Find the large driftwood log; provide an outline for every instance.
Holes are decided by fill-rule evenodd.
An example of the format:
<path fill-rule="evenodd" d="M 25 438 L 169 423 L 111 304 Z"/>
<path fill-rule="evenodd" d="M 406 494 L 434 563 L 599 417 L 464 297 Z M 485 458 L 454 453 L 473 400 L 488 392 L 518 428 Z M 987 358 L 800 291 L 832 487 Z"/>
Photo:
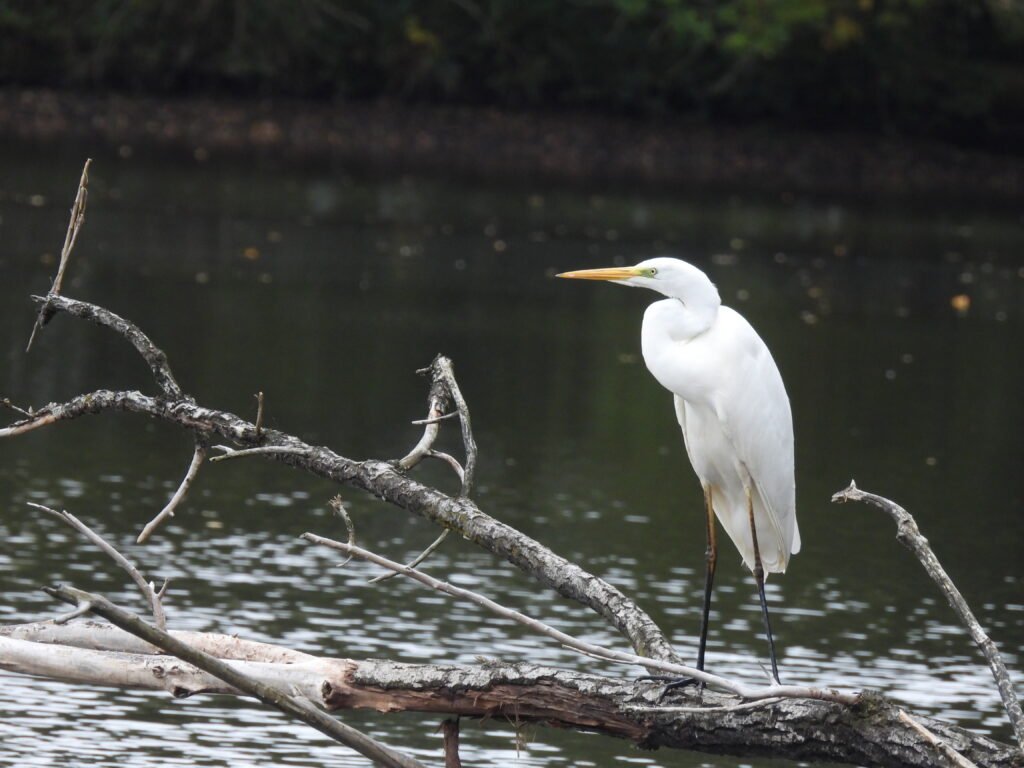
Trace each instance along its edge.
<path fill-rule="evenodd" d="M 837 703 L 796 699 L 741 703 L 732 697 L 705 691 L 699 704 L 695 692 L 684 693 L 682 707 L 657 704 L 662 686 L 528 664 L 490 663 L 478 666 L 404 664 L 387 660 L 328 659 L 223 635 L 192 632 L 172 632 L 193 646 L 230 661 L 233 667 L 266 684 L 296 690 L 326 710 L 368 709 L 391 713 L 403 711 L 498 718 L 594 732 L 628 740 L 643 748 L 669 747 L 712 753 L 850 763 L 867 766 L 933 766 L 943 763 L 937 749 L 899 721 L 900 710 L 878 696 L 867 696 L 853 709 Z M 89 621 L 64 626 L 45 622 L 0 628 L 0 667 L 10 671 L 47 676 L 76 683 L 166 690 L 179 697 L 203 693 L 238 695 L 234 688 L 112 626 Z M 1018 753 L 1010 747 L 931 718 L 919 717 L 917 721 L 976 765 L 1003 768 L 1017 766 Z"/>

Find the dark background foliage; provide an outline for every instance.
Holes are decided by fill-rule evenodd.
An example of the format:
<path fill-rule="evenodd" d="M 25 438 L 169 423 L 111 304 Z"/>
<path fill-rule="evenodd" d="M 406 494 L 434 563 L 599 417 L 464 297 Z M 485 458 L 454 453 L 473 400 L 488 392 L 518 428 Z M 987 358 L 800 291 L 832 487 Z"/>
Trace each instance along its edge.
<path fill-rule="evenodd" d="M 86 88 L 129 92 L 396 100 L 546 109 L 583 109 L 647 115 L 682 115 L 725 120 L 765 120 L 785 125 L 900 132 L 1013 149 L 1024 143 L 1024 5 L 1018 0 L 439 0 L 203 0 L 191 4 L 160 0 L 102 0 L 95 2 L 0 0 L 0 85 Z"/>

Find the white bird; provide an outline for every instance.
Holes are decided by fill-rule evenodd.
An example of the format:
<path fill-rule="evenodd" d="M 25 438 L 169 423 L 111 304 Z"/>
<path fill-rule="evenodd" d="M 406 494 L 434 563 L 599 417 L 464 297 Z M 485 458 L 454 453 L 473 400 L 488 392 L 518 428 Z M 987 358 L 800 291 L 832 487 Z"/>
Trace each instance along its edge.
<path fill-rule="evenodd" d="M 701 270 L 681 260 L 665 257 L 649 259 L 631 267 L 582 270 L 557 275 L 566 278 L 612 281 L 627 286 L 648 288 L 669 297 L 649 305 L 644 315 L 641 336 L 643 358 L 651 374 L 674 395 L 675 413 L 683 434 L 687 454 L 704 490 L 707 538 L 705 590 L 697 668 L 703 670 L 713 581 L 717 559 L 716 516 L 738 549 L 757 584 L 774 679 L 779 679 L 764 589 L 765 574 L 785 571 L 791 555 L 799 552 L 801 543 L 796 517 L 792 415 L 789 402 L 780 373 L 765 343 L 742 316 L 722 303 L 716 287 Z"/>

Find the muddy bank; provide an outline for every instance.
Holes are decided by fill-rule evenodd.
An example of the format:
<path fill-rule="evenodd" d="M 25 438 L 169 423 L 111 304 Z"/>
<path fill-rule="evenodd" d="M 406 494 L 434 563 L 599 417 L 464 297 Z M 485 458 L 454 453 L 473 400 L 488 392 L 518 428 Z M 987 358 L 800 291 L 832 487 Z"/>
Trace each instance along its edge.
<path fill-rule="evenodd" d="M 1024 157 L 962 151 L 947 145 L 852 134 L 801 133 L 770 128 L 723 127 L 673 120 L 638 120 L 589 114 L 541 114 L 465 108 L 424 107 L 386 103 L 333 104 L 275 101 L 256 102 L 201 99 L 173 100 L 47 91 L 0 90 L 0 136 L 41 141 L 99 141 L 115 146 L 158 146 L 185 151 L 201 158 L 217 153 L 271 153 L 309 161 L 330 160 L 355 167 L 491 177 L 641 183 L 668 186 L 733 188 L 866 195 L 875 194 L 995 197 L 1009 200 L 1024 193 Z"/>

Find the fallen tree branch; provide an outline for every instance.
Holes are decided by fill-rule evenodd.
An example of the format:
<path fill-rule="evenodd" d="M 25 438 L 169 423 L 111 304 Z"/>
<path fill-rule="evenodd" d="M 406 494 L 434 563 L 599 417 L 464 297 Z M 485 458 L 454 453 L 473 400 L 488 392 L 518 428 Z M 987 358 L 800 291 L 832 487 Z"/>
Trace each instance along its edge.
<path fill-rule="evenodd" d="M 897 540 L 913 552 L 929 575 L 936 583 L 982 653 L 990 667 L 1020 749 L 1024 754 L 1024 716 L 1007 669 L 996 646 L 983 629 L 960 592 L 943 568 L 911 515 L 899 505 L 886 498 L 859 489 L 852 480 L 849 487 L 833 495 L 832 502 L 865 501 L 886 511 L 897 524 Z"/>
<path fill-rule="evenodd" d="M 690 707 L 658 707 L 661 685 L 529 664 L 488 663 L 477 666 L 397 663 L 385 660 L 328 659 L 224 635 L 174 631 L 171 636 L 224 658 L 241 673 L 288 691 L 295 690 L 326 710 L 362 709 L 393 713 L 402 711 L 515 721 L 591 732 L 626 739 L 644 748 L 680 748 L 708 753 L 907 768 L 936 766 L 935 748 L 899 719 L 899 710 L 878 696 L 867 696 L 854 708 L 831 702 L 795 699 L 738 704 L 733 697 L 705 690 L 701 707 L 694 689 L 682 692 Z M 64 626 L 44 622 L 0 628 L 0 669 L 93 685 L 110 685 L 168 691 L 177 696 L 205 694 L 239 695 L 237 688 L 156 651 L 156 647 L 109 625 L 86 621 Z M 981 768 L 1018 768 L 1016 749 L 932 718 L 918 717 L 919 724 Z"/>
<path fill-rule="evenodd" d="M 374 460 L 354 461 L 322 446 L 312 446 L 291 435 L 264 427 L 261 446 L 256 446 L 255 425 L 231 413 L 202 407 L 190 399 L 174 400 L 149 396 L 137 391 L 96 390 L 63 403 L 46 405 L 31 416 L 0 430 L 0 438 L 15 436 L 56 423 L 106 411 L 124 411 L 145 415 L 173 424 L 210 440 L 222 438 L 280 462 L 359 489 L 453 531 L 464 538 L 505 559 L 542 584 L 594 610 L 627 638 L 639 656 L 679 662 L 660 629 L 647 614 L 615 587 L 555 553 L 519 531 L 485 514 L 472 500 L 450 496 L 410 478 L 392 463 Z M 224 455 L 233 458 L 242 450 Z"/>

